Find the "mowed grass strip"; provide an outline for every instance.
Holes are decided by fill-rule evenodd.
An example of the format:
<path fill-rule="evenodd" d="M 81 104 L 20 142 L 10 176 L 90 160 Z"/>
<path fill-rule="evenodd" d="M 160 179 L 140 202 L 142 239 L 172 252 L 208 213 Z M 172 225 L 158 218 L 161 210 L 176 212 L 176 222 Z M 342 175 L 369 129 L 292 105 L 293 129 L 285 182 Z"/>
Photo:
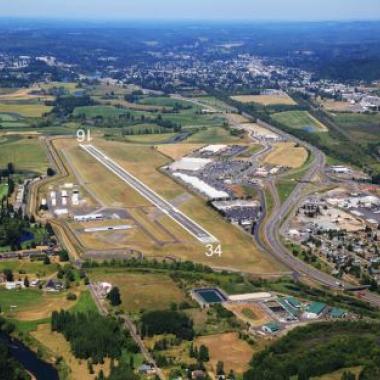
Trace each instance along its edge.
<path fill-rule="evenodd" d="M 296 129 L 300 129 L 305 130 L 311 132 L 327 132 L 328 130 L 326 126 L 325 126 L 315 118 L 311 114 L 306 111 L 287 111 L 273 114 L 272 117 L 277 122 L 281 123 L 290 128 Z"/>
<path fill-rule="evenodd" d="M 48 166 L 48 162 L 45 151 L 40 141 L 34 138 L 32 139 L 24 138 L 26 139 L 19 139 L 1 144 L 0 151 L 0 166 L 3 167 L 12 162 L 14 165 L 16 170 L 31 171 L 41 173 L 45 173 Z"/>
<path fill-rule="evenodd" d="M 177 304 L 186 300 L 186 295 L 181 291 L 170 277 L 164 274 L 153 274 L 133 273 L 109 268 L 111 269 L 98 268 L 100 269 L 91 269 L 90 274 L 91 281 L 105 281 L 110 283 L 114 286 L 119 287 L 121 295 L 122 303 L 121 307 L 126 311 L 134 313 L 144 310 L 168 309 L 173 302 Z"/>

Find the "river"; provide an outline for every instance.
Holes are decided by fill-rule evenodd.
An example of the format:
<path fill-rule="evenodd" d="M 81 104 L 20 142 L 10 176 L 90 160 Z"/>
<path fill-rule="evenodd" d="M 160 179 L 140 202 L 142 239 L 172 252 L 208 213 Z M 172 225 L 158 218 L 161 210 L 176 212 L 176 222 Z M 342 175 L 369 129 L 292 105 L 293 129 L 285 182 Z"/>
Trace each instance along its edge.
<path fill-rule="evenodd" d="M 20 341 L 16 339 L 12 339 L 7 335 L 3 333 L 0 333 L 0 340 L 4 342 L 7 346 L 12 356 L 30 373 L 38 380 L 59 380 L 58 372 L 52 365 L 47 363 L 43 361 L 32 351 Z"/>

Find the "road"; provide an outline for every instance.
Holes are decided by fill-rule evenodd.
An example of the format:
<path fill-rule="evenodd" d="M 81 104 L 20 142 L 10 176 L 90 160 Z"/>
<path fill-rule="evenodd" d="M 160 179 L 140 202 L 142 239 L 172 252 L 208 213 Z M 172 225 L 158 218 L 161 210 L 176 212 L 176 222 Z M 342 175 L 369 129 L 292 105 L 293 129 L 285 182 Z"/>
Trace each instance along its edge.
<path fill-rule="evenodd" d="M 274 201 L 274 206 L 271 214 L 264 223 L 262 232 L 265 239 L 261 239 L 260 234 L 256 234 L 257 239 L 259 246 L 263 248 L 287 268 L 291 270 L 295 278 L 302 276 L 309 278 L 322 285 L 334 290 L 342 290 L 342 284 L 345 288 L 349 288 L 353 285 L 341 281 L 338 283 L 336 278 L 309 265 L 291 254 L 287 248 L 283 245 L 280 232 L 281 226 L 295 207 L 299 204 L 303 197 L 308 184 L 315 176 L 323 171 L 325 166 L 325 155 L 320 150 L 313 146 L 262 121 L 258 121 L 259 124 L 276 133 L 307 148 L 313 156 L 313 160 L 302 179 L 296 186 L 291 195 L 281 204 L 278 195 L 277 189 L 273 181 L 268 181 L 268 186 Z M 380 295 L 367 291 L 365 291 L 361 297 L 362 300 L 369 302 L 373 306 L 380 307 Z M 243 113 L 243 115 L 250 120 L 253 120 L 249 114 Z"/>
<path fill-rule="evenodd" d="M 135 177 L 98 149 L 92 145 L 86 145 L 80 144 L 81 148 L 83 149 L 108 169 L 116 175 L 164 213 L 167 215 L 198 240 L 204 244 L 216 243 L 219 240 L 194 221 L 172 205 Z"/>

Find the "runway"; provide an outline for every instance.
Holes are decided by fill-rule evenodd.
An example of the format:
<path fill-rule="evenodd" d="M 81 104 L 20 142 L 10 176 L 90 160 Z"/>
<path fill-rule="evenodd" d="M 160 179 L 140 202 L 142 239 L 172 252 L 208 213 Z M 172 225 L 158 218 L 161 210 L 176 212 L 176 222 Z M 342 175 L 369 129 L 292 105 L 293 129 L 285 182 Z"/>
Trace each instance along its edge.
<path fill-rule="evenodd" d="M 116 175 L 150 202 L 176 222 L 199 241 L 204 244 L 217 243 L 218 239 L 207 231 L 202 227 L 168 202 L 138 179 L 123 168 L 93 145 L 88 145 L 80 144 L 80 147 L 88 153 L 105 167 Z"/>

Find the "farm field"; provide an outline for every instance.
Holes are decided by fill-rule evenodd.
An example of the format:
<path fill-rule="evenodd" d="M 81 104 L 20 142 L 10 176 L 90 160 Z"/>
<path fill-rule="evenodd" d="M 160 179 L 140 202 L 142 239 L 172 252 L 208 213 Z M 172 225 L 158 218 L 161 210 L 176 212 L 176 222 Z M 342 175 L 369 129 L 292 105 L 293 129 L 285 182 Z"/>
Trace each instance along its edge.
<path fill-rule="evenodd" d="M 173 160 L 177 160 L 195 151 L 195 150 L 199 149 L 204 145 L 202 144 L 189 144 L 183 143 L 185 144 L 170 144 L 158 145 L 156 148 L 159 152 L 166 156 L 167 156 Z"/>
<path fill-rule="evenodd" d="M 122 300 L 121 308 L 130 313 L 137 313 L 141 310 L 146 310 L 169 309 L 173 302 L 178 304 L 186 300 L 185 294 L 177 286 L 169 276 L 164 274 L 142 273 L 134 273 L 124 270 L 100 268 L 102 269 L 91 269 L 90 274 L 91 281 L 103 281 L 108 282 L 115 286 L 119 287 Z"/>
<path fill-rule="evenodd" d="M 210 358 L 210 362 L 206 365 L 214 370 L 218 361 L 223 361 L 225 372 L 228 373 L 231 369 L 238 374 L 243 374 L 248 368 L 248 364 L 251 359 L 254 352 L 250 345 L 246 342 L 239 339 L 237 333 L 226 333 L 222 334 L 198 337 L 194 343 L 198 346 L 202 344 L 209 348 Z"/>
<path fill-rule="evenodd" d="M 205 247 L 181 227 L 166 216 L 161 214 L 146 200 L 78 147 L 73 140 L 55 140 L 57 148 L 64 149 L 70 158 L 71 164 L 75 166 L 86 184 L 87 188 L 100 199 L 101 203 L 108 206 L 125 208 L 140 228 L 132 232 L 133 236 L 127 247 L 142 251 L 146 256 L 173 256 L 215 266 L 236 268 L 255 273 L 272 273 L 280 268 L 271 259 L 261 254 L 257 249 L 249 236 L 234 228 L 213 210 L 207 207 L 205 201 L 189 193 L 186 189 L 158 170 L 162 166 L 167 164 L 170 160 L 151 147 L 144 145 L 130 144 L 100 140 L 93 141 L 95 145 L 102 150 L 139 179 L 169 201 L 175 202 L 176 206 L 218 238 L 221 242 L 223 253 L 221 257 L 214 258 L 205 256 Z M 90 236 L 85 238 L 92 241 L 91 249 L 96 249 L 95 240 Z M 103 239 L 100 244 L 104 245 L 107 239 Z"/>
<path fill-rule="evenodd" d="M 308 152 L 304 147 L 300 146 L 296 146 L 296 144 L 292 142 L 283 142 L 276 144 L 274 150 L 267 155 L 264 159 L 265 163 L 273 165 L 278 165 L 288 167 L 294 169 L 302 167 L 308 159 Z"/>
<path fill-rule="evenodd" d="M 231 111 L 233 108 L 228 105 L 215 97 L 205 95 L 207 96 L 201 96 L 193 97 L 194 100 L 201 102 L 201 103 L 217 109 L 217 110 L 226 111 Z"/>
<path fill-rule="evenodd" d="M 285 94 L 286 95 L 243 95 L 230 97 L 234 100 L 243 103 L 247 104 L 250 103 L 255 103 L 260 104 L 265 106 L 276 105 L 296 105 L 297 103 L 289 96 Z"/>
<path fill-rule="evenodd" d="M 41 117 L 45 113 L 51 112 L 52 107 L 46 106 L 41 103 L 29 103 L 21 104 L 17 102 L 13 101 L 14 102 L 9 102 L 5 103 L 5 102 L 0 103 L 0 113 L 14 113 L 24 117 L 28 117 L 35 118 Z"/>
<path fill-rule="evenodd" d="M 35 338 L 55 356 L 58 357 L 62 357 L 63 359 L 70 369 L 70 373 L 68 377 L 69 380 L 75 380 L 80 379 L 89 380 L 93 380 L 95 375 L 89 373 L 87 362 L 86 360 L 80 360 L 74 357 L 74 356 L 71 352 L 70 344 L 66 340 L 62 334 L 56 332 L 52 332 L 51 329 L 50 324 L 41 324 L 30 334 Z M 95 372 L 97 375 L 102 368 L 106 377 L 110 370 L 110 360 L 106 359 L 104 364 L 100 365 L 100 364 L 93 366 Z"/>
<path fill-rule="evenodd" d="M 327 132 L 328 130 L 326 127 L 306 111 L 287 111 L 273 114 L 272 117 L 277 122 L 281 123 L 290 128 L 297 129 L 301 129 L 310 132 Z"/>
<path fill-rule="evenodd" d="M 0 141 L 0 166 L 3 167 L 11 161 L 14 165 L 16 170 L 29 171 L 41 173 L 45 173 L 48 166 L 48 163 L 42 143 L 36 138 L 11 138 L 1 143 Z"/>

